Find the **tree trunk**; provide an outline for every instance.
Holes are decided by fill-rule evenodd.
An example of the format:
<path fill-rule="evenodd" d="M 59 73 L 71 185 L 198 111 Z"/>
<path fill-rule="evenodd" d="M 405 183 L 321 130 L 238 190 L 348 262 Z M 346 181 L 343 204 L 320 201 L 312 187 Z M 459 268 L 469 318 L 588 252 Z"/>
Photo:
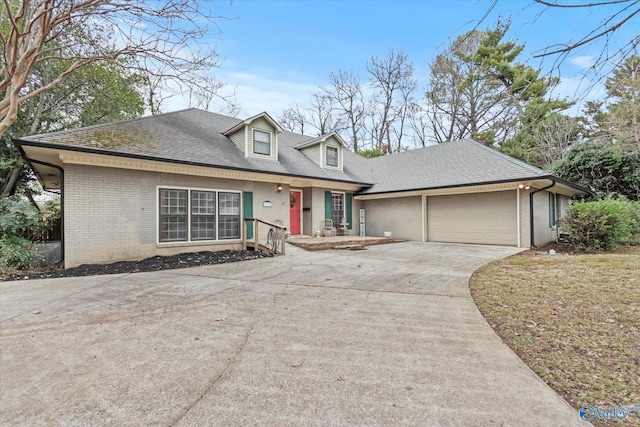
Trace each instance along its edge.
<path fill-rule="evenodd" d="M 12 193 L 21 170 L 21 168 L 17 166 L 12 169 L 10 173 L 7 181 L 1 193 L 0 198 L 4 198 L 10 196 Z"/>

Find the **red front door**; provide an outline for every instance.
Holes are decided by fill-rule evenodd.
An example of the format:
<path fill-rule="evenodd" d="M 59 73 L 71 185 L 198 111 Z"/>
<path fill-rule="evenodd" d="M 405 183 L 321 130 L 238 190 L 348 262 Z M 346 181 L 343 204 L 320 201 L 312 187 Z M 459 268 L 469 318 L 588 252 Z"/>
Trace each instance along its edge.
<path fill-rule="evenodd" d="M 301 234 L 301 195 L 302 195 L 300 191 L 290 191 L 290 234 L 295 235 Z"/>

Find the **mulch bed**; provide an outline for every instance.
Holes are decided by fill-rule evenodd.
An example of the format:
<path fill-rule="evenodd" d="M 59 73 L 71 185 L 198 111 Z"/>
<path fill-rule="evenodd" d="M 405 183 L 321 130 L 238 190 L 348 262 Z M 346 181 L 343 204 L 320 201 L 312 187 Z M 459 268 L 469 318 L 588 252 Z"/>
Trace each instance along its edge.
<path fill-rule="evenodd" d="M 13 273 L 1 279 L 5 281 L 68 277 L 75 277 L 95 275 L 116 274 L 157 271 L 228 263 L 272 257 L 272 254 L 260 251 L 236 251 L 227 250 L 218 252 L 205 251 L 194 253 L 186 253 L 170 256 L 156 256 L 138 261 L 124 261 L 107 264 L 84 264 L 77 267 L 66 269 L 58 269 L 39 272 L 21 272 Z"/>

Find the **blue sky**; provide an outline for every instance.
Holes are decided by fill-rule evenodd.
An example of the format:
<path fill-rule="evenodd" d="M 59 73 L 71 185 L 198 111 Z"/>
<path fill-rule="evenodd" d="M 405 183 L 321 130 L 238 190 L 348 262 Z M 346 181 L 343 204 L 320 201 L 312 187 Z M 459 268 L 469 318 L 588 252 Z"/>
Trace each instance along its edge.
<path fill-rule="evenodd" d="M 531 57 L 546 46 L 576 40 L 616 10 L 611 7 L 580 9 L 547 9 L 531 0 L 499 0 L 492 10 L 492 0 L 370 1 L 258 1 L 216 2 L 217 13 L 227 19 L 217 20 L 221 33 L 210 35 L 216 40 L 217 50 L 225 63 L 214 74 L 230 85 L 238 87 L 237 98 L 242 110 L 240 116 L 249 116 L 265 110 L 276 116 L 285 108 L 296 102 L 304 105 L 318 86 L 326 84 L 329 72 L 349 68 L 366 77 L 365 63 L 374 55 L 384 56 L 390 48 L 404 51 L 415 65 L 418 79 L 428 80 L 428 63 L 448 45 L 448 41 L 476 27 L 483 16 L 488 14 L 478 28 L 483 29 L 493 26 L 499 17 L 511 18 L 512 24 L 507 38 L 527 45 L 519 60 L 550 71 L 554 59 L 539 60 Z M 592 98 L 601 95 L 601 86 L 593 82 L 591 76 L 581 80 L 583 70 L 600 52 L 602 46 L 597 44 L 576 50 L 560 68 L 562 81 L 557 93 L 563 96 Z M 613 46 L 630 39 L 638 32 L 638 19 L 628 23 L 612 42 Z M 163 108 L 168 111 L 187 107 L 184 100 L 174 99 Z"/>

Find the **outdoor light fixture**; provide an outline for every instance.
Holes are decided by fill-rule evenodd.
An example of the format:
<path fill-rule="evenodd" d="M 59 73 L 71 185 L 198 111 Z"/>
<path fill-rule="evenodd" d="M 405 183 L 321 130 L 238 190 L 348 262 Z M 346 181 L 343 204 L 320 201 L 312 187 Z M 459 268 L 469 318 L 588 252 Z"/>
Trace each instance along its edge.
<path fill-rule="evenodd" d="M 283 186 L 280 184 L 278 184 L 277 187 L 277 191 L 280 192 L 283 190 Z"/>
<path fill-rule="evenodd" d="M 519 184 L 518 188 L 523 189 L 530 189 L 530 187 L 529 183 L 522 183 L 520 184 Z"/>

